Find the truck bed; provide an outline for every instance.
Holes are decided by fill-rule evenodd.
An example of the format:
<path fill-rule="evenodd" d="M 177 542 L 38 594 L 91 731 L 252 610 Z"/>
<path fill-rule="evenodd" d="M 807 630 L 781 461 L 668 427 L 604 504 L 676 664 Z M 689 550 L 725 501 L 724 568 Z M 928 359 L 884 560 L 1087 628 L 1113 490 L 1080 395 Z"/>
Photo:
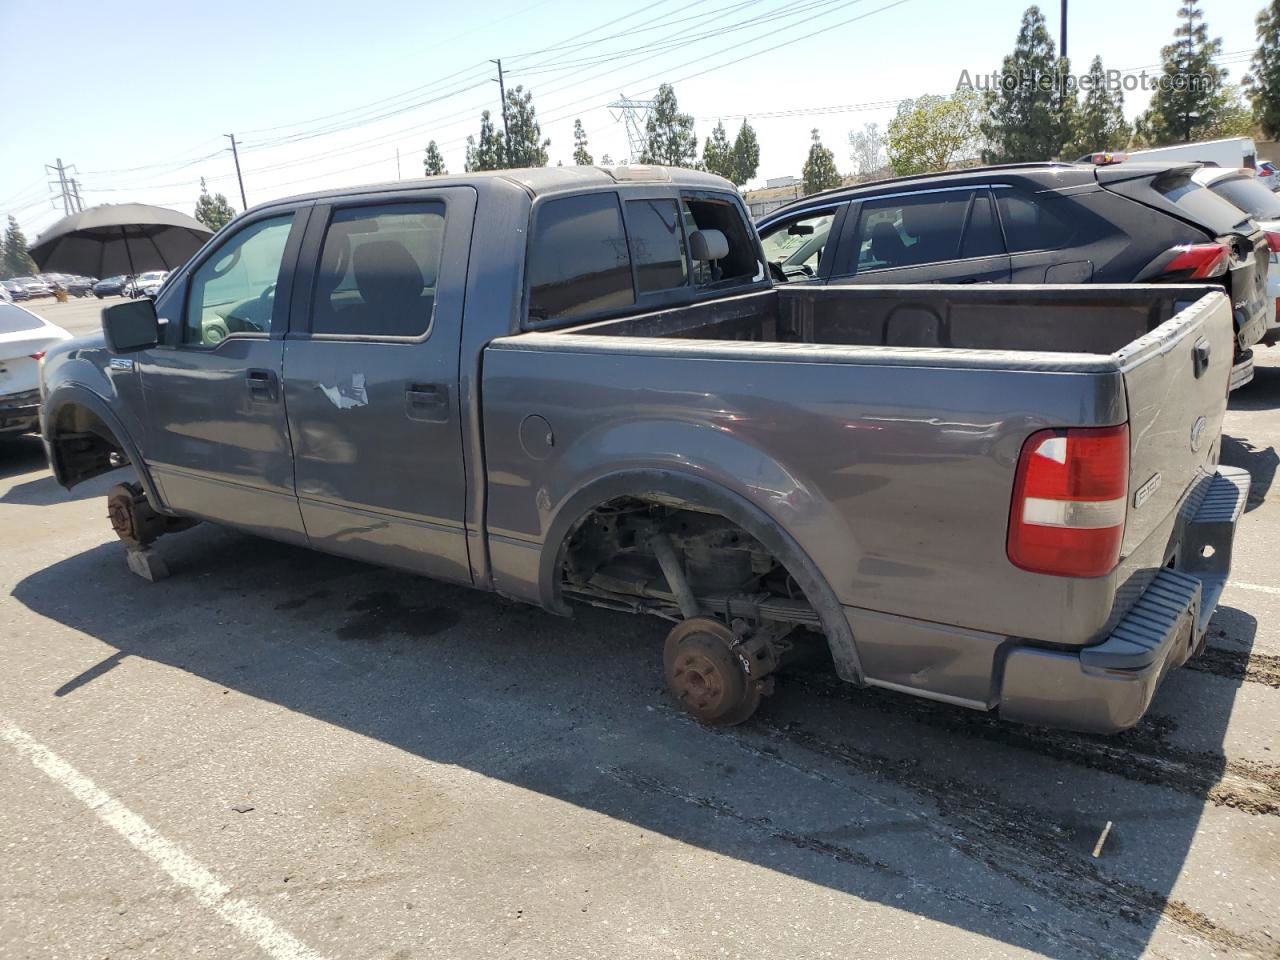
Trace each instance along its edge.
<path fill-rule="evenodd" d="M 605 475 L 662 471 L 711 482 L 757 506 L 791 534 L 824 575 L 848 617 L 865 674 L 873 681 L 975 706 L 994 706 L 1000 649 L 1009 641 L 1077 648 L 1104 641 L 1164 567 L 1179 561 L 1178 511 L 1213 474 L 1232 358 L 1232 317 L 1227 297 L 1211 286 L 792 287 L 605 322 L 496 339 L 484 351 L 482 396 L 488 490 L 486 517 L 495 583 L 505 593 L 545 601 L 536 567 L 553 520 L 578 492 Z M 1005 553 L 1014 471 L 1024 441 L 1038 429 L 1129 426 L 1130 496 L 1120 563 L 1109 575 L 1087 579 L 1050 576 L 1015 568 Z M 547 426 L 547 446 L 532 454 L 527 444 L 530 423 Z"/>
<path fill-rule="evenodd" d="M 986 285 L 897 287 L 865 285 L 787 286 L 732 298 L 563 329 L 558 334 L 660 339 L 667 338 L 845 346 L 1063 354 L 1112 355 L 1159 327 L 1185 306 L 1213 288 L 1196 286 L 1117 285 L 1051 286 Z"/>

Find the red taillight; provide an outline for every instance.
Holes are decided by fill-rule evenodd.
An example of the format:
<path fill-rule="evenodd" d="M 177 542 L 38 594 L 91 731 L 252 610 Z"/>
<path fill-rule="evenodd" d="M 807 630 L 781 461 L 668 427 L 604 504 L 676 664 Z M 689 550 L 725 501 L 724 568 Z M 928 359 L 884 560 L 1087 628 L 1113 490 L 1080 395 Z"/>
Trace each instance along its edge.
<path fill-rule="evenodd" d="M 1062 576 L 1093 577 L 1109 573 L 1118 562 L 1125 519 L 1128 488 L 1129 434 L 1127 424 L 1114 427 L 1051 429 L 1032 434 L 1023 445 L 1016 471 L 1006 553 L 1016 566 L 1032 572 Z"/>
<path fill-rule="evenodd" d="M 1164 276 L 1177 275 L 1178 279 L 1189 280 L 1209 279 L 1225 274 L 1229 269 L 1231 257 L 1231 247 L 1226 243 L 1212 243 L 1177 246 L 1168 251 L 1174 255 L 1161 272 Z"/>
<path fill-rule="evenodd" d="M 31 359 L 39 361 L 46 355 L 46 351 L 42 351 L 29 355 Z"/>
<path fill-rule="evenodd" d="M 1264 235 L 1270 251 L 1274 254 L 1280 254 L 1280 232 L 1274 231 L 1264 231 Z"/>

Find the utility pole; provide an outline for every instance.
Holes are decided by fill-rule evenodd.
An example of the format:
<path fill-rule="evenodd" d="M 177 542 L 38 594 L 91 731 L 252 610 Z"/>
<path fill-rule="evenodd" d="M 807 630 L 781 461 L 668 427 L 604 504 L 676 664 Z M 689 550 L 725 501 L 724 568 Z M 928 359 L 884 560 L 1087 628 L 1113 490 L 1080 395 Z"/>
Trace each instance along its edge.
<path fill-rule="evenodd" d="M 401 176 L 400 155 L 400 150 L 397 146 L 396 154 L 397 181 L 403 178 Z"/>
<path fill-rule="evenodd" d="M 77 179 L 72 178 L 69 182 L 73 198 L 78 212 L 83 212 L 84 208 L 83 201 L 80 194 L 80 187 Z"/>
<path fill-rule="evenodd" d="M 1068 57 L 1067 49 L 1068 33 L 1067 25 L 1068 9 L 1068 0 L 1061 0 L 1060 44 L 1060 57 L 1064 59 Z"/>
<path fill-rule="evenodd" d="M 237 141 L 234 134 L 226 134 L 225 136 L 230 140 L 240 192 L 242 200 L 242 206 L 246 211 L 248 206 L 240 167 L 238 159 Z"/>
<path fill-rule="evenodd" d="M 505 90 L 504 77 L 501 58 L 490 60 L 497 65 L 498 72 L 498 76 L 496 80 L 500 87 L 501 107 L 501 112 L 504 128 L 504 141 L 509 144 L 510 140 L 507 125 L 507 102 L 505 96 Z"/>

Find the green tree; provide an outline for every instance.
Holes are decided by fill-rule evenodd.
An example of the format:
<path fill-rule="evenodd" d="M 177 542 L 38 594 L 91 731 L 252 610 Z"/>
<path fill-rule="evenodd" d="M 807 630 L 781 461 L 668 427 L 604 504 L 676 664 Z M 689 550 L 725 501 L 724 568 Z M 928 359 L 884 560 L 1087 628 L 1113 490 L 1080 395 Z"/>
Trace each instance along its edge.
<path fill-rule="evenodd" d="M 1074 134 L 1066 153 L 1069 160 L 1088 153 L 1107 150 L 1122 151 L 1128 146 L 1133 131 L 1123 114 L 1123 93 L 1120 89 L 1112 90 L 1107 89 L 1105 73 L 1100 56 L 1094 56 L 1086 82 L 1087 86 L 1082 105 L 1077 112 Z"/>
<path fill-rule="evenodd" d="M 983 151 L 983 138 L 981 130 L 984 114 L 983 100 L 976 92 L 960 89 L 950 96 L 926 95 L 914 100 L 904 100 L 886 129 L 885 142 L 889 163 L 897 175 L 904 175 L 940 171 L 974 161 Z"/>
<path fill-rule="evenodd" d="M 15 217 L 9 214 L 3 241 L 2 256 L 4 275 L 12 277 L 36 272 L 37 267 L 29 253 L 25 236 Z"/>
<path fill-rule="evenodd" d="M 1267 137 L 1273 140 L 1280 139 L 1280 0 L 1271 0 L 1270 4 L 1259 13 L 1256 20 L 1256 34 L 1259 45 L 1251 61 L 1251 75 L 1249 79 L 1249 94 L 1258 124 Z"/>
<path fill-rule="evenodd" d="M 447 169 L 442 155 L 435 140 L 431 140 L 427 146 L 424 158 L 424 176 L 435 176 L 447 174 Z"/>
<path fill-rule="evenodd" d="M 713 130 L 711 135 L 704 143 L 702 162 L 703 169 L 718 176 L 732 180 L 735 172 L 735 166 L 732 146 L 729 142 L 725 128 L 721 120 Z"/>
<path fill-rule="evenodd" d="M 812 141 L 808 156 L 802 171 L 804 192 L 807 195 L 836 187 L 842 184 L 842 179 L 836 167 L 833 152 L 822 144 L 818 129 L 814 128 L 811 132 Z"/>
<path fill-rule="evenodd" d="M 1065 81 L 1070 72 L 1068 60 L 1058 58 L 1043 14 L 1036 5 L 1025 10 L 1013 52 L 1003 59 L 999 89 L 986 92 L 982 133 L 988 144 L 983 154 L 985 162 L 1015 162 L 1047 160 L 1061 156 L 1063 146 L 1071 139 L 1076 98 L 1074 86 Z"/>
<path fill-rule="evenodd" d="M 1228 106 L 1220 91 L 1227 73 L 1212 61 L 1221 53 L 1221 38 L 1210 39 L 1198 0 L 1184 0 L 1178 12 L 1180 22 L 1174 33 L 1174 42 L 1162 48 L 1162 72 L 1149 109 L 1142 115 L 1141 124 L 1145 139 L 1154 144 L 1188 142 L 1200 139 L 1219 123 L 1218 112 Z"/>
<path fill-rule="evenodd" d="M 588 143 L 587 136 L 580 119 L 575 119 L 574 130 L 574 138 L 575 148 L 573 156 L 575 165 L 593 165 L 594 161 L 592 156 L 588 149 Z"/>
<path fill-rule="evenodd" d="M 600 163 L 603 166 L 609 166 L 613 165 L 613 161 L 610 154 L 606 153 L 602 155 Z"/>
<path fill-rule="evenodd" d="M 226 196 L 221 193 L 210 195 L 207 188 L 205 178 L 201 177 L 200 182 L 200 194 L 195 207 L 194 218 L 215 232 L 236 216 L 236 211 L 230 204 Z"/>
<path fill-rule="evenodd" d="M 466 142 L 466 150 L 464 168 L 466 172 L 473 172 L 502 169 L 507 166 L 505 159 L 506 154 L 503 133 L 495 127 L 489 110 L 484 110 L 481 115 L 481 127 L 478 141 L 469 135 Z"/>
<path fill-rule="evenodd" d="M 733 145 L 734 171 L 730 179 L 740 187 L 756 177 L 758 171 L 760 155 L 759 141 L 753 128 L 749 125 L 744 117 L 742 124 L 737 134 Z"/>
<path fill-rule="evenodd" d="M 1258 125 L 1256 116 L 1241 87 L 1233 84 L 1223 84 L 1216 93 L 1211 103 L 1210 113 L 1212 120 L 1200 130 L 1205 139 L 1218 139 L 1253 135 Z"/>
<path fill-rule="evenodd" d="M 697 138 L 694 132 L 694 123 L 691 115 L 680 113 L 673 87 L 669 84 L 661 84 L 646 124 L 647 143 L 638 162 L 692 168 L 697 167 Z"/>
<path fill-rule="evenodd" d="M 506 91 L 506 140 L 502 166 L 511 168 L 540 167 L 547 165 L 550 140 L 542 138 L 531 93 L 519 85 Z"/>

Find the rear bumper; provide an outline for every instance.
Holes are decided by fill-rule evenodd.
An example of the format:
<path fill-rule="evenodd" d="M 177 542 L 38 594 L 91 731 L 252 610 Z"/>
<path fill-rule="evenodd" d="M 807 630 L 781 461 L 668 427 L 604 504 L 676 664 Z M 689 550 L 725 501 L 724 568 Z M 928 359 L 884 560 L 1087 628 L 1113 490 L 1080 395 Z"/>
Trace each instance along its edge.
<path fill-rule="evenodd" d="M 40 401 L 38 389 L 10 395 L 0 396 L 0 434 L 32 432 L 38 428 Z"/>
<path fill-rule="evenodd" d="M 1245 350 L 1236 356 L 1231 372 L 1229 386 L 1229 391 L 1233 391 L 1250 383 L 1254 377 L 1254 358 L 1252 350 Z"/>
<path fill-rule="evenodd" d="M 1173 568 L 1163 568 L 1106 640 L 1076 653 L 1016 646 L 1006 656 L 999 698 L 1000 716 L 1015 721 L 1100 733 L 1114 733 L 1134 725 L 1143 716 L 1165 674 L 1200 651 L 1210 617 L 1216 607 L 1229 572 L 1234 532 L 1250 489 L 1249 473 L 1237 468 L 1221 467 L 1187 499 L 1181 520 L 1180 548 Z"/>

